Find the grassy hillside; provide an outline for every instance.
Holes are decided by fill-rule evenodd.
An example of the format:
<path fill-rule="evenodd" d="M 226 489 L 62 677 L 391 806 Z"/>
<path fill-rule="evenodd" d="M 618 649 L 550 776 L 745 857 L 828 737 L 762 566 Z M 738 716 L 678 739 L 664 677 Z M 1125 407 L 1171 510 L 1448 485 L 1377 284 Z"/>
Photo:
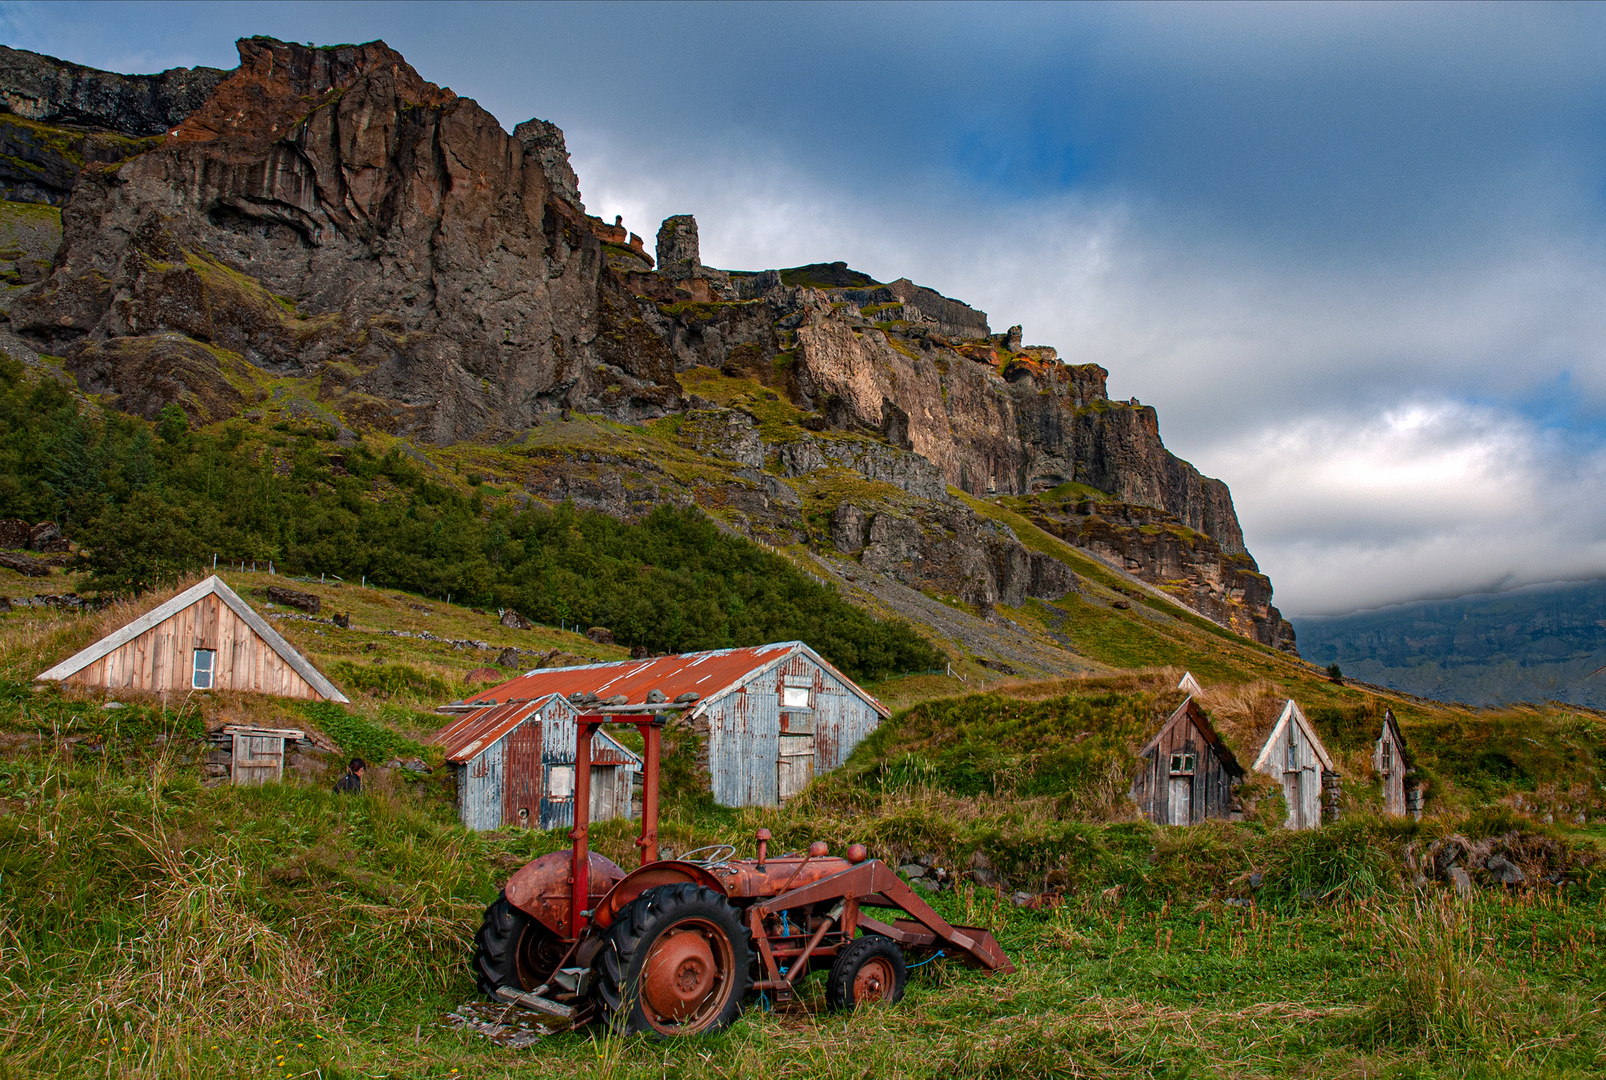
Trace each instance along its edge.
<path fill-rule="evenodd" d="M 1603 731 L 1597 714 L 1546 708 L 1480 712 L 1382 696 L 1282 667 L 1282 680 L 1209 681 L 1205 702 L 1228 739 L 1248 739 L 1287 693 L 1297 694 L 1342 762 L 1350 794 L 1344 821 L 1313 833 L 1289 834 L 1255 813 L 1248 822 L 1172 830 L 1134 820 L 1124 795 L 1133 748 L 1177 701 L 1175 668 L 1002 686 L 956 698 L 957 680 L 925 676 L 926 700 L 889 721 L 848 763 L 781 810 L 712 808 L 679 769 L 666 807 L 664 842 L 677 849 L 726 839 L 750 851 L 754 829 L 768 825 L 781 845 L 863 842 L 888 861 L 927 856 L 961 875 L 962 887 L 935 900 L 952 920 L 992 926 L 1021 971 L 991 978 L 939 961 L 915 971 L 906 1004 L 888 1012 L 829 1015 L 817 976 L 786 1010 L 750 1009 L 726 1036 L 670 1047 L 588 1033 L 552 1036 L 525 1050 L 508 1050 L 441 1024 L 444 1014 L 475 996 L 466 951 L 484 905 L 527 858 L 568 844 L 561 832 L 466 833 L 456 823 L 446 774 L 375 770 L 369 795 L 339 800 L 327 791 L 342 755 L 355 749 L 439 759 L 419 744 L 439 719 L 426 711 L 491 654 L 463 641 L 613 659 L 623 653 L 566 631 L 502 629 L 492 615 L 408 593 L 315 582 L 300 585 L 351 617 L 353 628 L 282 618 L 283 632 L 354 694 L 352 707 L 307 707 L 218 693 L 104 709 L 102 696 L 33 690 L 27 679 L 141 606 L 80 616 L 27 608 L 0 621 L 0 1076 L 212 1077 L 264 1076 L 773 1076 L 1596 1075 L 1606 1062 L 1606 1037 L 1593 987 L 1606 973 L 1596 936 L 1606 896 L 1596 854 Z M 257 789 L 204 786 L 198 764 L 202 730 L 232 717 L 292 722 L 319 730 L 336 749 L 299 758 L 285 783 Z M 1430 781 L 1430 815 L 1419 823 L 1379 820 L 1365 750 L 1382 706 L 1394 707 Z M 1450 852 L 1475 875 L 1476 895 L 1458 901 L 1436 872 Z M 623 863 L 631 853 L 629 825 L 599 826 L 595 847 Z M 1524 868 L 1523 888 L 1496 888 L 1481 863 L 1497 854 Z M 228 573 L 230 584 L 254 601 L 269 575 Z M 0 592 L 19 596 L 33 583 L 6 576 Z M 1012 904 L 1015 889 L 1035 895 L 1034 909 Z M 677 735 L 671 755 L 682 762 L 691 748 Z"/>

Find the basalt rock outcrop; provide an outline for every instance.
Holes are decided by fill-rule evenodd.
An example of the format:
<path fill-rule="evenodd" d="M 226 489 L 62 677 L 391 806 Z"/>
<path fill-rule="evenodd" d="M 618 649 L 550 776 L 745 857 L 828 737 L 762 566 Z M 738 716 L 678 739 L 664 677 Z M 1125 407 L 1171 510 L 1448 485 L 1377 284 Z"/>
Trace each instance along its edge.
<path fill-rule="evenodd" d="M 45 278 L 18 270 L 1 302 L 13 330 L 63 359 L 82 389 L 149 418 L 176 401 L 197 424 L 264 407 L 268 380 L 296 380 L 310 399 L 299 405 L 348 439 L 369 429 L 436 446 L 467 440 L 520 446 L 534 428 L 581 413 L 634 425 L 674 416 L 679 443 L 717 467 L 690 479 L 642 456 L 587 449 L 532 452 L 522 488 L 528 495 L 636 515 L 661 502 L 701 503 L 738 531 L 772 543 L 802 543 L 923 591 L 990 611 L 994 605 L 1057 600 L 1076 587 L 1076 574 L 958 497 L 1014 499 L 1038 526 L 1265 644 L 1292 650 L 1293 633 L 1270 603 L 1270 585 L 1247 552 L 1227 487 L 1166 451 L 1153 408 L 1109 398 L 1102 366 L 1061 364 L 1053 348 L 1025 345 L 1019 326 L 995 335 L 984 312 L 904 278 L 883 284 L 838 262 L 745 273 L 705 266 L 691 215 L 669 217 L 657 233 L 656 262 L 623 224 L 587 215 L 559 127 L 535 118 L 508 132 L 474 101 L 426 81 L 384 43 L 319 48 L 254 37 L 239 42 L 240 67 L 122 78 L 7 49 L 0 61 L 11 116 L 0 116 L 0 141 L 21 130 L 41 146 L 62 131 L 77 140 L 31 182 L 44 202 L 67 191 L 61 247 Z M 753 408 L 722 404 L 685 389 L 714 377 L 754 391 Z M 792 419 L 760 418 L 762 402 L 775 402 Z"/>
<path fill-rule="evenodd" d="M 123 400 L 157 403 L 135 368 L 103 361 L 130 337 L 168 379 L 195 366 L 167 355 L 198 343 L 217 356 L 211 372 L 197 372 L 171 395 L 200 421 L 218 418 L 208 403 L 238 361 L 272 373 L 321 377 L 327 402 L 397 434 L 438 443 L 524 427 L 562 408 L 583 408 L 625 420 L 660 415 L 681 401 L 667 349 L 609 324 L 615 312 L 631 322 L 635 302 L 605 270 L 555 127 L 522 127 L 517 139 L 474 102 L 425 81 L 383 43 L 320 49 L 257 38 L 239 42 L 241 64 L 158 146 L 112 169 L 84 169 L 64 214 L 64 245 L 50 279 L 11 306 L 12 325 L 67 357 L 69 370 L 103 382 Z"/>

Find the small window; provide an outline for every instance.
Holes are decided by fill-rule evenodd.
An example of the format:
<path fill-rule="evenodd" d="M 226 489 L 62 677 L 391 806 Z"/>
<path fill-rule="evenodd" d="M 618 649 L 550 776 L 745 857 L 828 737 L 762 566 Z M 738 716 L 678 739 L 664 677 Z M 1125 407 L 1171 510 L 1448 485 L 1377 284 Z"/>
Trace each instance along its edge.
<path fill-rule="evenodd" d="M 1175 753 L 1170 756 L 1170 772 L 1175 775 L 1192 775 L 1195 771 L 1195 755 L 1191 753 Z"/>
<path fill-rule="evenodd" d="M 199 689 L 212 689 L 214 681 L 215 663 L 216 654 L 215 650 L 196 649 L 193 654 L 192 677 L 192 687 Z"/>
<path fill-rule="evenodd" d="M 1300 770 L 1299 751 L 1296 730 L 1290 726 L 1286 746 L 1286 758 L 1285 767 L 1287 771 L 1296 771 Z"/>
<path fill-rule="evenodd" d="M 809 688 L 801 686 L 785 686 L 783 690 L 783 707 L 790 708 L 809 708 Z"/>
<path fill-rule="evenodd" d="M 1382 770 L 1387 773 L 1392 771 L 1393 763 L 1393 747 L 1391 742 L 1384 740 L 1381 745 L 1381 758 Z"/>
<path fill-rule="evenodd" d="M 548 798 L 571 798 L 574 793 L 574 784 L 575 770 L 573 765 L 567 763 L 548 766 L 546 794 Z"/>

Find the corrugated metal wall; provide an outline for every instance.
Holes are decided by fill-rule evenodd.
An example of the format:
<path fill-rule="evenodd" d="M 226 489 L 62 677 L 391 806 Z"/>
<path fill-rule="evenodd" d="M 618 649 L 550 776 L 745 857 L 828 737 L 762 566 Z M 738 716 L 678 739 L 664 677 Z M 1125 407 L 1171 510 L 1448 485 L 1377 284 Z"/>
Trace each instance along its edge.
<path fill-rule="evenodd" d="M 464 765 L 459 775 L 459 805 L 461 819 L 465 827 L 474 830 L 488 830 L 498 828 L 502 823 L 503 799 L 503 761 L 507 740 L 505 736 Z"/>
<path fill-rule="evenodd" d="M 574 813 L 572 793 L 565 796 L 553 796 L 545 785 L 554 765 L 567 765 L 572 773 L 577 737 L 576 712 L 562 697 L 555 697 L 541 707 L 543 735 L 541 749 L 543 796 L 541 803 L 540 828 L 573 827 Z"/>
<path fill-rule="evenodd" d="M 714 800 L 724 806 L 777 805 L 780 800 L 778 774 L 783 724 L 783 692 L 788 683 L 810 687 L 814 749 L 814 775 L 819 775 L 841 765 L 864 737 L 874 730 L 880 720 L 879 713 L 837 678 L 798 650 L 773 667 L 751 675 L 741 687 L 711 704 L 704 714 L 708 724 L 708 764 Z"/>

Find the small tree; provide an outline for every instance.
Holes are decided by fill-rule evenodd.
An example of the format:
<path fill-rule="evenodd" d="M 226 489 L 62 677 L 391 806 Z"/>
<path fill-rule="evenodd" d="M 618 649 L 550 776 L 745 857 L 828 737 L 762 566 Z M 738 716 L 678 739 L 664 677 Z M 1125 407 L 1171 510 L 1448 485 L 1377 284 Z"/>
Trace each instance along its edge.
<path fill-rule="evenodd" d="M 107 507 L 80 537 L 92 575 L 87 587 L 96 591 L 117 596 L 131 596 L 173 583 L 201 566 L 190 516 L 184 508 L 170 503 L 150 489 L 135 492 L 125 503 Z"/>
<path fill-rule="evenodd" d="M 1343 685 L 1344 680 L 1340 666 L 1336 662 L 1326 667 L 1326 672 L 1331 682 L 1336 684 Z"/>

